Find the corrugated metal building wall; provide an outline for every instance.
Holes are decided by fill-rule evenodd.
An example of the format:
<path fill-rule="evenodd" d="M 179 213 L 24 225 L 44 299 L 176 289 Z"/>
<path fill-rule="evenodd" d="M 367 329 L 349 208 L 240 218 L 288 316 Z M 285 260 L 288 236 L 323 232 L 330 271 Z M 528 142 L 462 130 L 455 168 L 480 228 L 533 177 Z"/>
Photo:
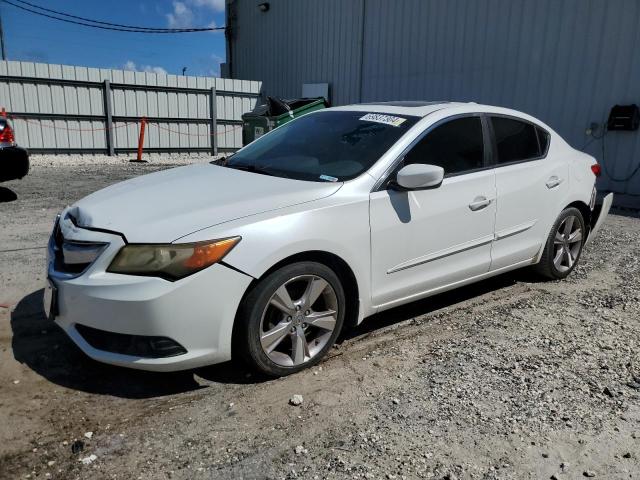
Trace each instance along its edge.
<path fill-rule="evenodd" d="M 228 7 L 231 35 L 231 72 L 234 78 L 258 78 L 263 81 L 263 92 L 271 95 L 300 96 L 303 83 L 330 82 L 333 104 L 387 100 L 415 99 L 473 101 L 510 107 L 532 114 L 552 126 L 574 146 L 596 156 L 606 168 L 599 187 L 628 195 L 618 197 L 618 204 L 640 206 L 640 170 L 633 174 L 640 162 L 640 132 L 609 132 L 605 138 L 603 160 L 603 141 L 587 136 L 585 132 L 592 122 L 603 123 L 613 105 L 640 102 L 640 1 L 631 0 L 270 0 L 270 11 L 262 12 L 257 5 L 264 0 L 235 0 Z"/>

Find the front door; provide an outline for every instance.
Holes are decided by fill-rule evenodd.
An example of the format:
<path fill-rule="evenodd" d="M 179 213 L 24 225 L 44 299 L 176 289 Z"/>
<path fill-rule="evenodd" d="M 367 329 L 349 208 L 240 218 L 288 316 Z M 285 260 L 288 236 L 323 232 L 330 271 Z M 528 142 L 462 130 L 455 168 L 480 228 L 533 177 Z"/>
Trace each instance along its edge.
<path fill-rule="evenodd" d="M 432 128 L 410 148 L 396 171 L 406 164 L 419 163 L 439 165 L 445 169 L 445 179 L 439 187 L 425 190 L 399 191 L 387 183 L 370 195 L 370 214 L 372 258 L 372 304 L 383 308 L 419 297 L 426 292 L 456 283 L 487 272 L 491 262 L 491 244 L 493 239 L 496 208 L 495 174 L 493 168 L 487 168 L 488 153 L 485 148 L 486 133 L 480 116 L 464 116 L 446 120 Z M 390 178 L 395 178 L 395 171 Z"/>

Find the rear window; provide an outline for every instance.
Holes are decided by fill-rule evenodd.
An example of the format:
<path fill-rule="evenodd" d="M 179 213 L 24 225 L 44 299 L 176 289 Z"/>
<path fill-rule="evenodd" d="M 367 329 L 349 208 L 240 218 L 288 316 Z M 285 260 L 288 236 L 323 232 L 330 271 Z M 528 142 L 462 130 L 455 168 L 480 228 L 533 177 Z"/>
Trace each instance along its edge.
<path fill-rule="evenodd" d="M 492 117 L 491 120 L 493 127 L 497 149 L 497 163 L 500 164 L 523 161 L 540 158 L 547 149 L 542 150 L 538 137 L 537 127 L 532 124 L 514 119 L 505 117 Z"/>

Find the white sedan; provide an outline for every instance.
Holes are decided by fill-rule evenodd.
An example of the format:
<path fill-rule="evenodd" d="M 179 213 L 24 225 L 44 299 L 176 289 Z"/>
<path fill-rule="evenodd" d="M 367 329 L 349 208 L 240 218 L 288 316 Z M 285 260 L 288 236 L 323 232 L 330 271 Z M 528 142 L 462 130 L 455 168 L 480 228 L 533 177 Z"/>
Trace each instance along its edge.
<path fill-rule="evenodd" d="M 301 117 L 269 133 L 234 154 L 223 165 L 207 164 L 171 169 L 125 181 L 90 195 L 60 213 L 50 240 L 45 310 L 87 355 L 101 362 L 149 370 L 170 371 L 212 364 L 240 357 L 266 375 L 288 375 L 318 362 L 332 346 L 342 329 L 375 313 L 518 268 L 531 266 L 547 278 L 562 279 L 574 269 L 583 249 L 610 210 L 611 194 L 595 209 L 595 180 L 601 169 L 593 158 L 575 150 L 548 126 L 533 117 L 503 108 L 459 103 L 391 102 L 331 108 Z"/>

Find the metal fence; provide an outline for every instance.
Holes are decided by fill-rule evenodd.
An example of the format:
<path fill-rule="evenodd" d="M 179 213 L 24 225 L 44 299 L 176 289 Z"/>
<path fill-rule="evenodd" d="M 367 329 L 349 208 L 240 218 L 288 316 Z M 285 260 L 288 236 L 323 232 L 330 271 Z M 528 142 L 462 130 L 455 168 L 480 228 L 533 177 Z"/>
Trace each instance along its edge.
<path fill-rule="evenodd" d="M 33 153 L 105 153 L 111 155 L 136 151 L 141 118 L 146 116 L 147 124 L 144 146 L 145 152 L 208 152 L 214 155 L 219 151 L 232 151 L 242 146 L 241 115 L 255 107 L 260 92 L 261 82 L 218 78 L 168 75 L 154 73 L 13 61 L 2 61 L 0 65 L 0 108 L 5 108 L 13 123 L 17 139 Z"/>

